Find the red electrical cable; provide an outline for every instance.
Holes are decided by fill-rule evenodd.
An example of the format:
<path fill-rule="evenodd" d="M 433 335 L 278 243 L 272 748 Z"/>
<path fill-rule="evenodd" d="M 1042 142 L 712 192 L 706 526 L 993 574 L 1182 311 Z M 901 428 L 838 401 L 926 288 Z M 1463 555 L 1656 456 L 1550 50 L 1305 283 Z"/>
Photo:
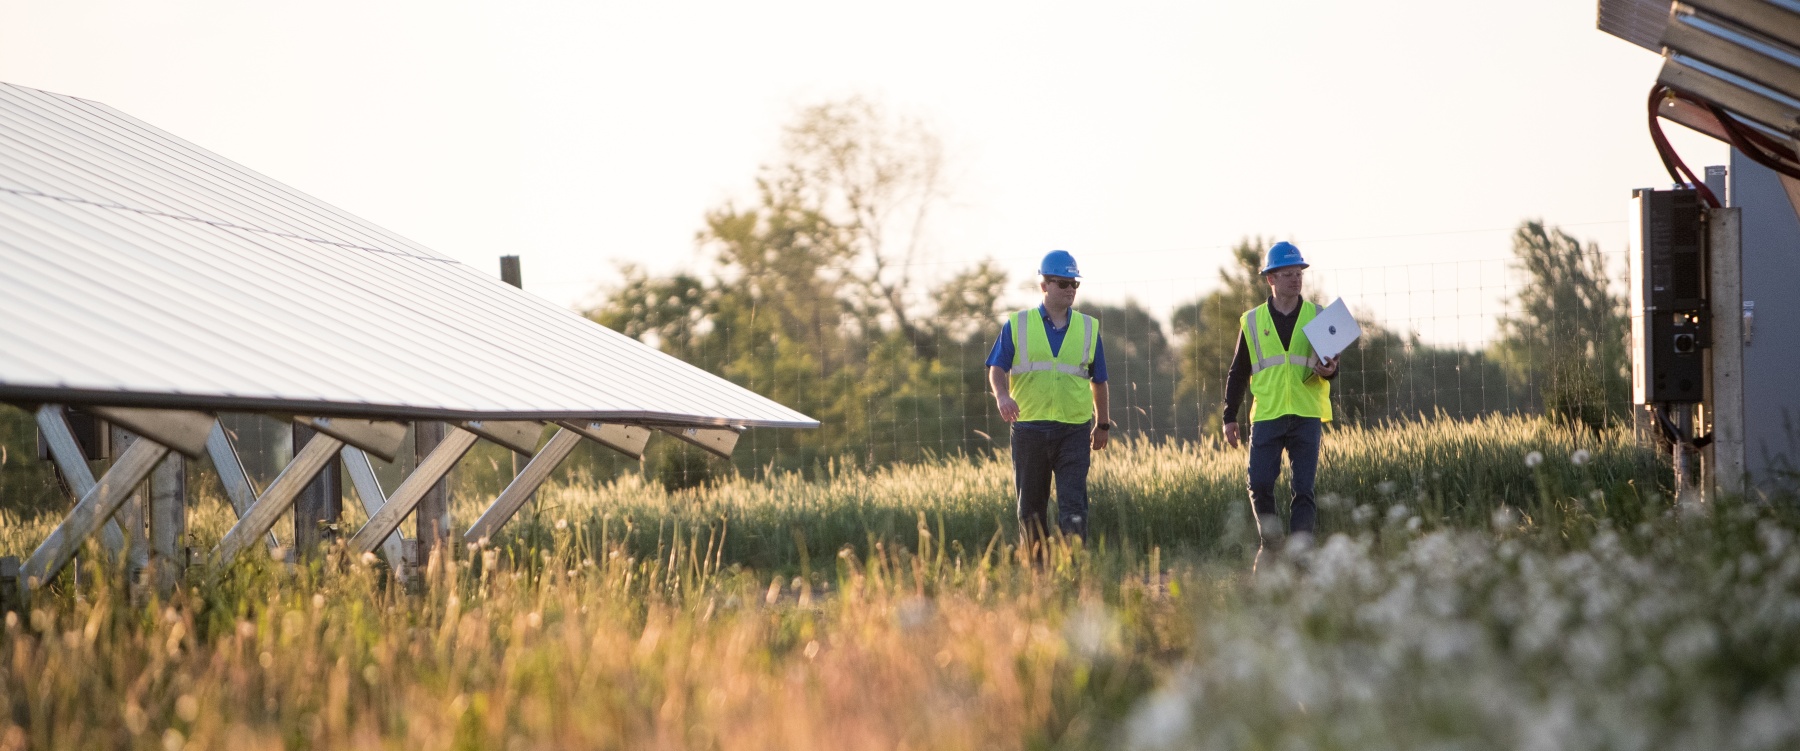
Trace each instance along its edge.
<path fill-rule="evenodd" d="M 1745 125 L 1719 106 L 1710 103 L 1706 105 L 1726 132 L 1732 145 L 1752 160 L 1790 178 L 1800 179 L 1800 169 L 1790 160 L 1779 155 L 1786 147 L 1768 136 Z"/>
<path fill-rule="evenodd" d="M 1714 208 L 1722 208 L 1722 203 L 1704 183 L 1684 163 L 1668 141 L 1661 128 L 1659 111 L 1661 101 L 1665 96 L 1674 93 L 1664 85 L 1658 83 L 1651 90 L 1648 102 L 1648 123 L 1653 142 L 1666 168 L 1676 183 L 1684 183 L 1692 185 L 1708 205 Z"/>

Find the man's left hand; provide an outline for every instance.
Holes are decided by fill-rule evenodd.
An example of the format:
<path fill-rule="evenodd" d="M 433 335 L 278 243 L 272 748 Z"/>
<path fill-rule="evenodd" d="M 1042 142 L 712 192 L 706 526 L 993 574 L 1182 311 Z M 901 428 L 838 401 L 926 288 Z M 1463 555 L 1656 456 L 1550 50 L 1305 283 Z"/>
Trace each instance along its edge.
<path fill-rule="evenodd" d="M 1312 367 L 1313 372 L 1322 377 L 1331 377 L 1337 372 L 1338 364 L 1336 358 L 1320 358 Z"/>
<path fill-rule="evenodd" d="M 1094 427 L 1091 431 L 1091 450 L 1102 450 L 1107 444 L 1109 439 L 1109 431 Z"/>

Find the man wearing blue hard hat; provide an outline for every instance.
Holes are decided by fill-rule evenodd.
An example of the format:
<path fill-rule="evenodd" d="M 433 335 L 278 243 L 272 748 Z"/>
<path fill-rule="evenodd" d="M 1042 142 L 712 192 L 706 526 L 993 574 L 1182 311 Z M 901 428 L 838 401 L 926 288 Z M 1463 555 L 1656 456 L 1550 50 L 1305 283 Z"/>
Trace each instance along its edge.
<path fill-rule="evenodd" d="M 1268 251 L 1260 273 L 1272 292 L 1267 301 L 1241 316 L 1239 338 L 1227 381 L 1223 412 L 1224 438 L 1234 448 L 1240 443 L 1238 411 L 1247 384 L 1253 399 L 1249 446 L 1248 485 L 1263 547 L 1278 550 L 1284 540 L 1273 496 L 1283 451 L 1290 463 L 1292 497 L 1288 529 L 1297 541 L 1311 538 L 1315 528 L 1314 482 L 1319 460 L 1323 423 L 1331 420 L 1330 383 L 1337 373 L 1338 362 L 1316 356 L 1302 328 L 1317 315 L 1317 306 L 1301 297 L 1304 270 L 1309 267 L 1297 247 L 1286 241 L 1275 243 Z"/>
<path fill-rule="evenodd" d="M 1026 546 L 1040 545 L 1048 533 L 1048 502 L 1053 480 L 1057 499 L 1056 529 L 1063 534 L 1086 537 L 1088 517 L 1087 481 L 1091 452 L 1105 447 L 1111 429 L 1106 368 L 1098 319 L 1072 309 L 1081 274 L 1071 253 L 1057 249 L 1044 256 L 1039 269 L 1042 304 L 1007 315 L 988 360 L 989 379 L 1000 414 L 1011 426 L 1011 443 L 1018 513 Z"/>

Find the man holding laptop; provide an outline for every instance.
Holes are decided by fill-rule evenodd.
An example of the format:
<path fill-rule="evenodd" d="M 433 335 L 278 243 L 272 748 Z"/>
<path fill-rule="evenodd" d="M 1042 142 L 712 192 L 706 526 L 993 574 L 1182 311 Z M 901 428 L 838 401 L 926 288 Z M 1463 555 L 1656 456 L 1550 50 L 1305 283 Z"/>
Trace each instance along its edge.
<path fill-rule="evenodd" d="M 1315 304 L 1302 299 L 1303 270 L 1308 267 L 1297 247 L 1285 241 L 1272 245 L 1260 272 L 1272 291 L 1268 301 L 1245 313 L 1240 319 L 1240 336 L 1227 382 L 1223 419 L 1225 440 L 1235 448 L 1240 442 L 1238 411 L 1247 384 L 1253 399 L 1249 445 L 1248 485 L 1263 547 L 1279 549 L 1283 536 L 1273 494 L 1284 450 L 1290 462 L 1292 492 L 1289 532 L 1310 539 L 1315 529 L 1314 483 L 1319 460 L 1323 423 L 1331 420 L 1330 383 L 1339 369 L 1335 356 L 1360 332 L 1339 301 L 1322 313 Z M 1331 356 L 1318 356 L 1308 332 L 1314 332 L 1322 344 L 1329 340 Z M 1314 320 L 1323 325 L 1309 329 Z"/>

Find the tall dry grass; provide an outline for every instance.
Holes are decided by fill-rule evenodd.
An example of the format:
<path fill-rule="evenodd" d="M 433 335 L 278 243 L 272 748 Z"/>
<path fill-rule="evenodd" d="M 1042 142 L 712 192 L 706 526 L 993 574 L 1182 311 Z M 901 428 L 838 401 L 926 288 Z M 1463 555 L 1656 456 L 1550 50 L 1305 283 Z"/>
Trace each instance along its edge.
<path fill-rule="evenodd" d="M 416 593 L 391 584 L 379 564 L 331 550 L 313 565 L 293 567 L 260 557 L 223 574 L 200 570 L 166 603 L 138 597 L 92 552 L 81 587 L 65 582 L 5 621 L 0 637 L 0 748 L 1349 748 L 1788 748 L 1800 738 L 1800 526 L 1785 507 L 1728 502 L 1679 513 L 1657 491 L 1658 461 L 1617 436 L 1582 437 L 1517 419 L 1334 431 L 1321 487 L 1332 493 L 1319 550 L 1250 567 L 1239 454 L 1216 448 L 1136 445 L 1111 448 L 1095 469 L 1098 539 L 1035 563 L 1012 548 L 1004 465 L 963 459 L 870 472 L 840 470 L 813 484 L 785 477 L 670 494 L 638 481 L 554 486 L 504 537 L 438 562 Z M 194 513 L 195 543 L 207 546 L 231 520 L 216 499 Z M 7 519 L 0 540 L 16 551 L 48 531 L 45 520 Z"/>

